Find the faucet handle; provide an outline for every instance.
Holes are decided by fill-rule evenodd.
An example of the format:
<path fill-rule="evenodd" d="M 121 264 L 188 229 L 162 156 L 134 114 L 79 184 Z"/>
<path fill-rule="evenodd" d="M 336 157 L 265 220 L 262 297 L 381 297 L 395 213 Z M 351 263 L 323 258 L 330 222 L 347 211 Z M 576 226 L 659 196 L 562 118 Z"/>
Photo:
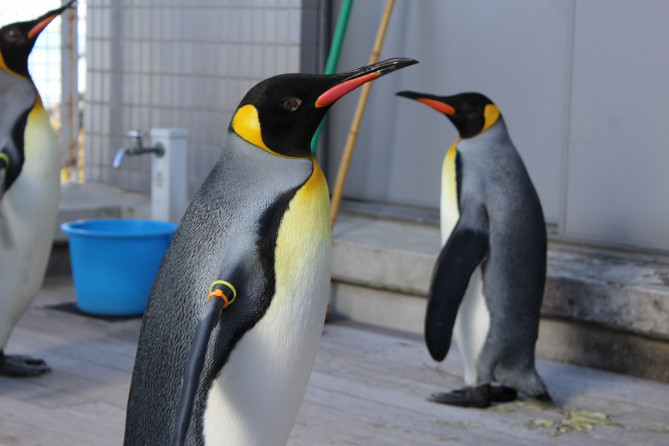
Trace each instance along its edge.
<path fill-rule="evenodd" d="M 137 129 L 135 130 L 131 130 L 127 132 L 127 136 L 136 139 L 142 139 L 143 136 L 145 136 L 145 133 L 141 130 Z"/>
<path fill-rule="evenodd" d="M 132 150 L 141 149 L 143 146 L 143 138 L 144 134 L 145 133 L 140 130 L 131 130 L 127 132 L 127 136 L 131 137 L 133 140 L 133 145 L 131 149 Z"/>

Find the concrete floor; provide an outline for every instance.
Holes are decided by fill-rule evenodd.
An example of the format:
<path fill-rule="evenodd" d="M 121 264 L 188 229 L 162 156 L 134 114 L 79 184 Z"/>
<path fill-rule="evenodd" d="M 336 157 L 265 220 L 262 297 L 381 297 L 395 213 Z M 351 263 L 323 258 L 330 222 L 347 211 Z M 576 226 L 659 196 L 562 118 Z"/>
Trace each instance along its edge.
<path fill-rule="evenodd" d="M 555 405 L 544 406 L 528 400 L 499 405 L 486 410 L 470 410 L 437 405 L 424 400 L 429 393 L 461 386 L 461 365 L 456 350 L 440 365 L 431 360 L 419 335 L 383 330 L 349 322 L 327 324 L 305 398 L 288 445 L 428 445 L 445 444 L 468 445 L 492 444 L 501 445 L 669 445 L 669 385 L 657 382 L 540 359 L 538 367 L 555 399 Z M 140 323 L 139 319 L 109 321 L 55 309 L 54 305 L 73 303 L 75 297 L 69 276 L 48 277 L 43 290 L 16 328 L 7 348 L 8 353 L 23 353 L 45 358 L 54 370 L 51 374 L 35 379 L 0 378 L 0 446 L 120 445 L 122 441 L 126 400 Z"/>

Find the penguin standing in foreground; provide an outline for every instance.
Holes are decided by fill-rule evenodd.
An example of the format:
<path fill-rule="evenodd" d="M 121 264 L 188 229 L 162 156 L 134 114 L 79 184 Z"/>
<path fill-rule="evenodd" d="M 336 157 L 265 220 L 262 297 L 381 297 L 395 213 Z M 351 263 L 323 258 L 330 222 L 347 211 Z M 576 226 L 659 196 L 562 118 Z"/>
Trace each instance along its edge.
<path fill-rule="evenodd" d="M 329 291 L 331 255 L 328 190 L 325 178 L 310 150 L 310 141 L 319 123 L 334 102 L 362 84 L 417 62 L 409 59 L 391 59 L 344 73 L 331 75 L 285 74 L 266 79 L 250 89 L 237 108 L 222 144 L 221 156 L 185 213 L 156 277 L 144 315 L 127 408 L 125 445 L 285 445 L 302 401 L 322 332 Z"/>
<path fill-rule="evenodd" d="M 487 97 L 478 93 L 464 93 L 452 96 L 439 96 L 407 91 L 396 94 L 421 102 L 446 115 L 460 133 L 447 152 L 442 169 L 441 204 L 441 230 L 443 247 L 437 260 L 430 289 L 425 324 L 426 343 L 432 357 L 439 362 L 448 354 L 452 333 L 463 357 L 466 388 L 429 396 L 431 401 L 459 406 L 486 407 L 493 402 L 513 401 L 518 391 L 543 401 L 551 400 L 544 383 L 535 369 L 534 349 L 537 336 L 546 272 L 546 229 L 540 201 L 522 161 L 511 140 L 499 110 Z"/>
<path fill-rule="evenodd" d="M 37 376 L 50 370 L 43 360 L 20 356 L 5 355 L 3 351 L 13 327 L 29 306 L 41 287 L 53 241 L 59 197 L 59 169 L 60 157 L 58 141 L 36 88 L 28 71 L 28 57 L 41 31 L 55 18 L 70 6 L 71 2 L 61 8 L 51 11 L 32 21 L 8 24 L 0 29 L 0 375 L 13 376 Z"/>

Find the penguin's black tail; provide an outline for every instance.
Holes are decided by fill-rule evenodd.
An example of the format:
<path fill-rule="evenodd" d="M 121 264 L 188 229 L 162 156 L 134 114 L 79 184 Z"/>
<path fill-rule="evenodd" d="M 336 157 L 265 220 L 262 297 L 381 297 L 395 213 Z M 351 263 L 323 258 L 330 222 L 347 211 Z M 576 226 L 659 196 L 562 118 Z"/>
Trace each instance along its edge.
<path fill-rule="evenodd" d="M 200 379 L 211 333 L 220 319 L 221 311 L 234 301 L 237 292 L 230 283 L 223 281 L 215 281 L 210 288 L 206 306 L 199 320 L 193 339 L 191 349 L 186 364 L 180 399 L 176 414 L 173 446 L 184 446 L 191 419 L 194 402 Z M 232 299 L 228 300 L 229 295 L 232 295 Z M 219 297 L 211 300 L 212 296 Z"/>

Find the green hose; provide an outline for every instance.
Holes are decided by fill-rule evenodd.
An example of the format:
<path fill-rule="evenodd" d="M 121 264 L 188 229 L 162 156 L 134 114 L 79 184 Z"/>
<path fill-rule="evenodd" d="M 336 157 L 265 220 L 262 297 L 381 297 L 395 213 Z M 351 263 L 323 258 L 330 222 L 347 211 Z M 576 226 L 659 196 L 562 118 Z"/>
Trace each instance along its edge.
<path fill-rule="evenodd" d="M 341 7 L 329 53 L 325 69 L 324 74 L 331 74 L 335 73 L 339 59 L 348 24 L 350 14 L 353 4 L 353 0 L 344 0 Z M 311 149 L 313 155 L 315 152 L 323 123 L 321 122 L 313 136 L 311 143 Z"/>

